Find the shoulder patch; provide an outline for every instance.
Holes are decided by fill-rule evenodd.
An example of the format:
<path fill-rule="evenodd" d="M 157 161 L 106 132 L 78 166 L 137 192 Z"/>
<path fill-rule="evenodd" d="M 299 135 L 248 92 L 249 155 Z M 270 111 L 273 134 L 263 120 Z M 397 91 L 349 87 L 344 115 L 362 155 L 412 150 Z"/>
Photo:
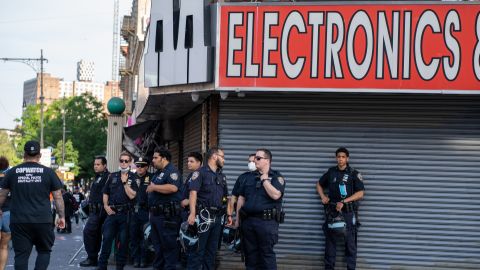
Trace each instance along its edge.
<path fill-rule="evenodd" d="M 170 176 L 171 179 L 175 181 L 178 180 L 178 174 L 176 173 L 171 173 Z"/>
<path fill-rule="evenodd" d="M 285 184 L 285 180 L 283 176 L 280 176 L 277 178 L 279 182 L 282 186 Z"/>
<path fill-rule="evenodd" d="M 358 172 L 357 177 L 359 180 L 363 182 L 363 177 L 360 172 Z"/>
<path fill-rule="evenodd" d="M 199 172 L 197 171 L 195 171 L 192 175 L 191 179 L 192 181 L 197 179 L 199 176 Z"/>
<path fill-rule="evenodd" d="M 164 172 L 161 172 L 159 176 L 160 179 L 163 178 L 164 174 Z"/>

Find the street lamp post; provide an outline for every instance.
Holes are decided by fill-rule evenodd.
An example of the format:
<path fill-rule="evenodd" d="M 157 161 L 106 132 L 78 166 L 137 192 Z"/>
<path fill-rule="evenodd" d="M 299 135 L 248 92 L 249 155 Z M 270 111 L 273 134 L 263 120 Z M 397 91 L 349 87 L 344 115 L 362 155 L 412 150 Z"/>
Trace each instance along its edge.
<path fill-rule="evenodd" d="M 0 58 L 0 60 L 7 61 L 18 62 L 23 63 L 27 65 L 33 69 L 36 73 L 37 74 L 39 73 L 37 64 L 40 63 L 40 105 L 41 109 L 40 116 L 40 144 L 41 148 L 44 148 L 44 111 L 44 104 L 43 81 L 43 63 L 46 62 L 48 63 L 48 59 L 43 58 L 43 50 L 42 48 L 40 58 Z"/>

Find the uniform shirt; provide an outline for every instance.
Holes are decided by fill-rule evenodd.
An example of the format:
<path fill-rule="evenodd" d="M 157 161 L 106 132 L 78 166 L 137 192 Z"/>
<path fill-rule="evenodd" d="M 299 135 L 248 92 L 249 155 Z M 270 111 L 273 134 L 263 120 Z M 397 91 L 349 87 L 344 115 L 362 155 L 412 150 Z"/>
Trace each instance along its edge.
<path fill-rule="evenodd" d="M 158 170 L 153 177 L 152 181 L 155 185 L 159 185 L 170 184 L 174 185 L 178 188 L 177 192 L 169 194 L 164 194 L 157 192 L 150 192 L 148 195 L 148 202 L 150 207 L 168 203 L 173 202 L 180 202 L 182 198 L 181 189 L 182 191 L 182 180 L 177 168 L 170 162 L 163 170 Z"/>
<path fill-rule="evenodd" d="M 144 206 L 148 206 L 148 198 L 146 190 L 150 183 L 152 179 L 152 174 L 148 172 L 143 176 L 136 176 L 136 183 L 138 187 L 137 195 L 136 196 L 135 200 L 138 205 L 143 207 Z"/>
<path fill-rule="evenodd" d="M 263 213 L 263 210 L 275 208 L 279 210 L 281 209 L 282 205 L 283 196 L 285 188 L 285 180 L 283 176 L 277 171 L 270 169 L 268 175 L 273 186 L 282 193 L 281 197 L 277 200 L 272 199 L 267 193 L 261 182 L 261 175 L 258 171 L 250 172 L 246 175 L 245 181 L 244 185 L 240 188 L 239 195 L 245 197 L 245 202 L 242 208 L 248 214 L 258 214 Z"/>
<path fill-rule="evenodd" d="M 185 180 L 183 184 L 182 191 L 182 200 L 187 199 L 189 199 L 189 187 L 188 189 L 189 184 L 191 181 L 192 175 L 193 177 L 193 172 L 191 172 L 185 179 Z"/>
<path fill-rule="evenodd" d="M 128 197 L 125 191 L 124 186 L 121 179 L 121 172 L 119 171 L 111 174 L 103 189 L 103 193 L 109 195 L 108 204 L 111 205 L 118 205 L 131 204 L 135 201 Z M 135 175 L 129 171 L 128 176 L 127 184 L 135 191 L 139 191 L 135 180 Z"/>
<path fill-rule="evenodd" d="M 204 207 L 217 207 L 219 208 L 223 206 L 223 198 L 228 196 L 228 191 L 226 177 L 221 171 L 216 172 L 212 171 L 208 165 L 205 165 L 198 170 L 193 173 L 189 185 L 189 191 L 193 190 L 197 191 L 197 206 L 201 205 Z"/>
<path fill-rule="evenodd" d="M 51 206 L 49 196 L 51 192 L 62 188 L 62 184 L 55 172 L 51 169 L 36 162 L 26 162 L 14 167 L 8 171 L 2 184 L 1 188 L 10 190 L 11 194 L 11 223 L 52 223 L 52 217 Z"/>
<path fill-rule="evenodd" d="M 251 171 L 247 172 L 246 172 L 240 175 L 237 179 L 232 190 L 232 195 L 238 197 L 239 195 L 239 193 L 245 182 L 246 178 L 250 172 Z"/>
<path fill-rule="evenodd" d="M 332 203 L 336 203 L 342 201 L 339 184 L 343 181 L 345 183 L 347 194 L 346 198 L 352 196 L 356 192 L 364 190 L 363 178 L 359 172 L 351 167 L 347 165 L 347 168 L 344 170 L 339 170 L 337 166 L 329 168 L 329 169 L 326 173 L 322 175 L 318 182 L 323 188 L 328 190 L 329 197 Z"/>
<path fill-rule="evenodd" d="M 3 204 L 1 208 L 2 212 L 5 212 L 10 211 L 10 205 L 11 195 L 10 191 L 7 195 L 7 197 Z M 4 178 L 5 175 L 2 173 L 0 173 L 0 186 L 2 185 Z"/>
<path fill-rule="evenodd" d="M 108 178 L 110 174 L 108 171 L 107 171 L 97 174 L 96 173 L 95 179 L 91 185 L 89 199 L 89 203 L 96 204 L 102 204 L 103 206 L 103 189 Z"/>

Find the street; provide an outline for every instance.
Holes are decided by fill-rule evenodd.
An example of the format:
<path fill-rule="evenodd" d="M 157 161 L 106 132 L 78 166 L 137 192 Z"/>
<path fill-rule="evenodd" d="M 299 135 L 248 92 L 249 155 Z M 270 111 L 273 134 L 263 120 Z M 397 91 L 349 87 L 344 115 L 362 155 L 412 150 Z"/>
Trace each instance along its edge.
<path fill-rule="evenodd" d="M 56 270 L 73 269 L 83 269 L 87 270 L 96 269 L 92 267 L 81 268 L 78 263 L 86 258 L 86 253 L 83 248 L 70 265 L 69 262 L 78 250 L 82 247 L 83 242 L 82 230 L 83 226 L 82 220 L 77 226 L 74 220 L 72 220 L 72 234 L 59 234 L 55 232 L 55 242 L 52 250 L 50 262 L 48 269 Z M 9 256 L 6 268 L 4 269 L 14 269 L 14 253 L 13 249 L 9 249 Z M 29 269 L 34 269 L 36 255 L 35 248 L 30 256 L 29 265 Z M 131 265 L 127 265 L 124 269 L 126 270 L 131 269 L 135 269 Z M 110 265 L 107 269 L 115 269 L 115 265 Z"/>

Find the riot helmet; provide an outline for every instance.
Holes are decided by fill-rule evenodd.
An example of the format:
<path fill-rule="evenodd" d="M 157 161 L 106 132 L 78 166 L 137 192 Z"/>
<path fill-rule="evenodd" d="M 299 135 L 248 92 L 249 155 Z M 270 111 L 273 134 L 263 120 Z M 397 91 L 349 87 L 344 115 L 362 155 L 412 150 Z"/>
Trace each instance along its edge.
<path fill-rule="evenodd" d="M 179 237 L 180 243 L 183 249 L 187 250 L 191 247 L 198 244 L 198 240 L 199 238 L 197 225 L 195 222 L 192 226 L 186 221 L 181 224 L 179 233 Z"/>

